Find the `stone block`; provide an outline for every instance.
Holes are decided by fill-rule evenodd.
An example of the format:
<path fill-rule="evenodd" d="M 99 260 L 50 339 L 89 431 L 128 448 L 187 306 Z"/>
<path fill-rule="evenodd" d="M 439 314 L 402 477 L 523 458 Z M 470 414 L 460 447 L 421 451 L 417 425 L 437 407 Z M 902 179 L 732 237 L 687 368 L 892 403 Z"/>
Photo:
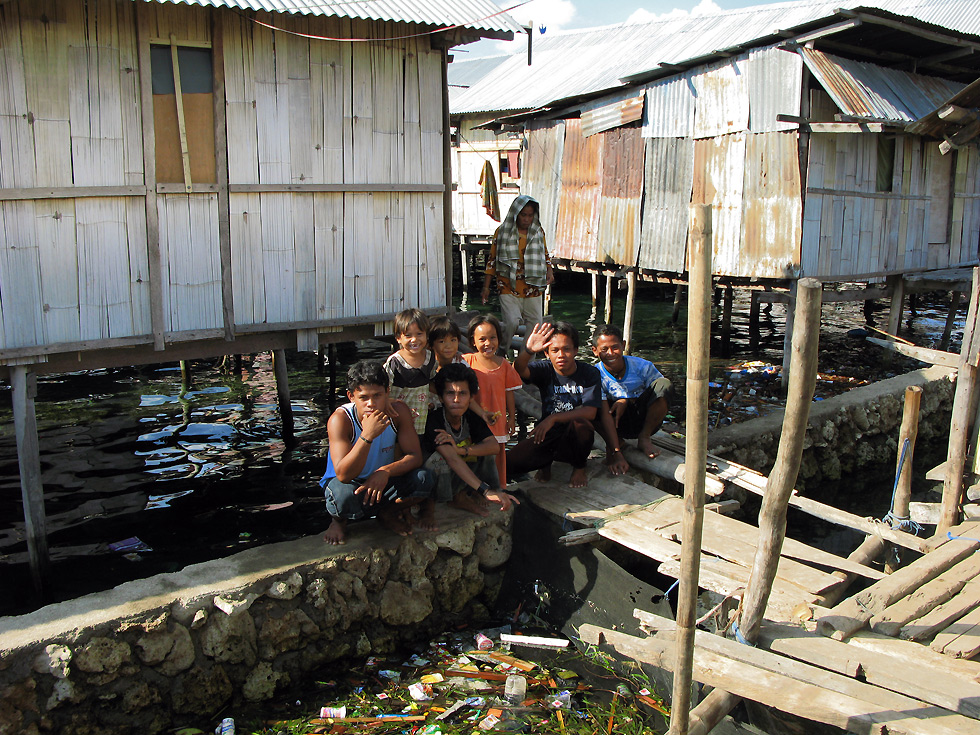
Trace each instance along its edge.
<path fill-rule="evenodd" d="M 243 696 L 250 701 L 263 701 L 272 698 L 280 682 L 284 685 L 289 684 L 289 675 L 284 672 L 275 671 L 269 662 L 263 661 L 256 666 L 247 676 L 242 688 Z"/>
<path fill-rule="evenodd" d="M 303 576 L 297 570 L 284 579 L 273 582 L 265 594 L 271 598 L 284 601 L 293 599 L 301 592 L 303 585 Z"/>
<path fill-rule="evenodd" d="M 461 555 L 467 555 L 471 553 L 474 545 L 476 534 L 475 524 L 471 523 L 464 523 L 440 533 L 436 536 L 435 541 L 439 549 L 447 549 Z"/>
<path fill-rule="evenodd" d="M 433 610 L 432 602 L 433 588 L 431 583 L 426 580 L 415 587 L 400 582 L 390 581 L 386 584 L 383 590 L 380 608 L 380 617 L 386 623 L 393 625 L 407 625 L 420 622 L 428 616 Z"/>
<path fill-rule="evenodd" d="M 280 617 L 266 617 L 261 624 L 258 635 L 258 651 L 260 658 L 267 660 L 273 660 L 278 654 L 303 648 L 308 642 L 319 634 L 319 629 L 306 613 L 299 609 L 294 609 L 287 612 Z"/>
<path fill-rule="evenodd" d="M 91 638 L 88 643 L 76 649 L 73 658 L 78 669 L 84 672 L 96 674 L 101 673 L 111 674 L 118 671 L 124 664 L 129 662 L 131 658 L 131 649 L 125 641 L 115 641 L 102 637 Z"/>
<path fill-rule="evenodd" d="M 72 652 L 66 645 L 50 644 L 45 647 L 44 651 L 35 658 L 32 667 L 35 672 L 42 674 L 49 674 L 58 679 L 65 679 L 68 675 Z"/>
<path fill-rule="evenodd" d="M 196 666 L 180 678 L 174 686 L 173 695 L 173 709 L 177 712 L 207 716 L 211 716 L 230 700 L 233 692 L 233 687 L 223 667 L 218 664 L 210 668 Z"/>
<path fill-rule="evenodd" d="M 479 560 L 480 566 L 485 569 L 491 569 L 501 566 L 507 562 L 510 557 L 512 546 L 512 535 L 504 528 L 496 523 L 491 523 L 482 528 L 477 535 L 474 549 L 474 553 Z"/>
<path fill-rule="evenodd" d="M 247 611 L 234 615 L 217 614 L 211 616 L 201 635 L 201 647 L 204 654 L 219 662 L 254 664 L 256 660 L 256 632 L 253 619 Z"/>

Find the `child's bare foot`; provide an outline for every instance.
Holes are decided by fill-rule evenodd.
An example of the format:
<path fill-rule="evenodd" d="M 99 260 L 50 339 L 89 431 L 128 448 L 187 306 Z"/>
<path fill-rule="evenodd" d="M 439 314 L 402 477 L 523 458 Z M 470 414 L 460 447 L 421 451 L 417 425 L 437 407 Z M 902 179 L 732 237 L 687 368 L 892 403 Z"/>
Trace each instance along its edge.
<path fill-rule="evenodd" d="M 405 520 L 403 515 L 403 511 L 395 509 L 389 508 L 378 512 L 378 520 L 389 530 L 400 536 L 407 536 L 412 534 L 412 525 Z"/>
<path fill-rule="evenodd" d="M 660 450 L 654 446 L 649 437 L 642 437 L 638 439 L 637 444 L 638 449 L 652 459 L 660 455 Z"/>
<path fill-rule="evenodd" d="M 439 531 L 438 526 L 435 520 L 434 514 L 435 504 L 433 500 L 429 499 L 424 502 L 421 506 L 418 521 L 419 528 L 424 531 Z"/>
<path fill-rule="evenodd" d="M 551 480 L 551 466 L 538 470 L 534 477 L 535 480 L 539 482 L 547 482 Z"/>
<path fill-rule="evenodd" d="M 341 545 L 346 543 L 346 520 L 336 517 L 332 517 L 331 523 L 326 532 L 324 538 L 325 542 L 332 545 Z"/>
<path fill-rule="evenodd" d="M 571 474 L 568 485 L 572 488 L 579 488 L 587 486 L 588 482 L 588 478 L 586 468 L 574 468 Z"/>
<path fill-rule="evenodd" d="M 447 504 L 450 506 L 485 517 L 489 514 L 486 508 L 487 504 L 485 500 L 481 497 L 476 497 L 466 490 L 462 490 L 455 495 L 452 501 Z"/>

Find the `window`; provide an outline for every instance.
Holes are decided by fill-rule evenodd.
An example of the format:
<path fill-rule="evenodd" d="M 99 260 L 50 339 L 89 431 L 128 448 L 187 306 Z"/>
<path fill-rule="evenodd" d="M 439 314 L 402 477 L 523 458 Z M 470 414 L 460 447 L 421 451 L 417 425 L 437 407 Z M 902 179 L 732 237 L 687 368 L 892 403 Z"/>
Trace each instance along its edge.
<path fill-rule="evenodd" d="M 895 136 L 879 134 L 877 138 L 877 182 L 876 191 L 881 192 L 892 192 L 896 146 Z"/>
<path fill-rule="evenodd" d="M 508 150 L 499 152 L 499 158 L 500 184 L 501 188 L 519 188 L 520 176 L 520 150 Z"/>
<path fill-rule="evenodd" d="M 212 183 L 216 182 L 213 92 L 212 51 L 208 48 L 172 46 L 151 45 L 152 90 L 156 154 L 156 180 L 163 183 L 182 183 L 189 188 L 192 183 Z"/>

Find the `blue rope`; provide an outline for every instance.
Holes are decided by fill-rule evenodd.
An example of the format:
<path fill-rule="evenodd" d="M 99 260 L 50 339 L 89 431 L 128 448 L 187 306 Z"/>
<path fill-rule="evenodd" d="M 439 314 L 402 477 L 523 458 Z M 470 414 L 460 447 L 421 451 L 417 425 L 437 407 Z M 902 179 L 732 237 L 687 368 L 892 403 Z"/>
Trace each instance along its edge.
<path fill-rule="evenodd" d="M 980 543 L 980 539 L 976 539 L 964 536 L 954 536 L 951 532 L 947 531 L 947 540 L 965 540 Z"/>
<path fill-rule="evenodd" d="M 894 513 L 895 503 L 899 482 L 910 445 L 910 439 L 906 438 L 903 444 L 898 466 L 895 477 L 893 488 L 893 492 L 890 509 L 882 519 L 883 523 L 889 524 L 893 528 L 897 528 L 917 535 L 923 528 L 916 522 L 911 520 L 908 516 L 900 517 Z"/>
<path fill-rule="evenodd" d="M 744 637 L 739 628 L 737 620 L 732 621 L 731 629 L 734 639 L 740 644 L 752 647 L 756 647 L 756 644 L 750 642 Z"/>
<path fill-rule="evenodd" d="M 678 587 L 679 583 L 679 579 L 678 579 L 671 585 L 665 593 L 665 597 L 669 596 L 670 593 Z"/>

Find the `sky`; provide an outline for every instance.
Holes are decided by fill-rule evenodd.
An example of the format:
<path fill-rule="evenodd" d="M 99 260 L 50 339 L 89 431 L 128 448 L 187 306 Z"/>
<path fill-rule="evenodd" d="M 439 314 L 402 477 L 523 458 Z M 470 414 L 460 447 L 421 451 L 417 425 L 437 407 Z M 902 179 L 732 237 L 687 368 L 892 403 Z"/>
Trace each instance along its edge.
<path fill-rule="evenodd" d="M 532 0 L 509 12 L 517 21 L 526 25 L 532 22 L 537 30 L 544 26 L 545 32 L 600 26 L 628 22 L 639 22 L 650 21 L 667 16 L 711 13 L 726 9 L 773 3 L 780 0 Z M 518 52 L 526 48 L 527 38 L 522 34 L 512 42 L 486 40 L 453 49 L 456 59 L 460 61 L 476 57 Z M 522 0 L 494 0 L 503 8 L 510 8 Z"/>

